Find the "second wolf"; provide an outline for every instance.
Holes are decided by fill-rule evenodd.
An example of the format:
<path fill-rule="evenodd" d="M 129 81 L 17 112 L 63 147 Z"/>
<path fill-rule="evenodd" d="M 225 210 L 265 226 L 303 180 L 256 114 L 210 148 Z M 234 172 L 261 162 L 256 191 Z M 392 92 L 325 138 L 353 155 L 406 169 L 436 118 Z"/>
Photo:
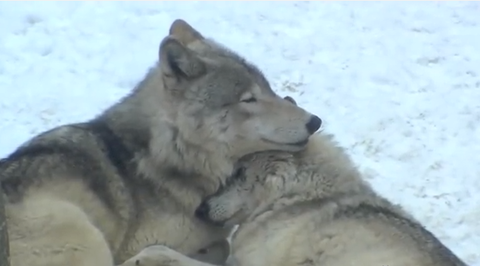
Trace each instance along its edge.
<path fill-rule="evenodd" d="M 331 136 L 324 134 L 318 134 L 312 138 L 306 150 L 295 154 L 284 152 L 263 152 L 247 156 L 242 160 L 238 171 L 226 188 L 203 203 L 197 211 L 197 215 L 216 224 L 229 226 L 236 224 L 241 224 L 232 239 L 232 254 L 227 264 L 231 266 L 263 266 L 267 265 L 286 266 L 298 265 L 339 266 L 355 265 L 362 266 L 462 266 L 467 265 L 415 219 L 400 207 L 391 203 L 376 193 L 362 178 L 354 164 L 342 149 L 333 140 Z M 128 265 L 162 266 L 166 260 L 169 266 L 206 266 L 207 264 L 191 259 L 163 246 L 151 246 L 133 258 Z"/>

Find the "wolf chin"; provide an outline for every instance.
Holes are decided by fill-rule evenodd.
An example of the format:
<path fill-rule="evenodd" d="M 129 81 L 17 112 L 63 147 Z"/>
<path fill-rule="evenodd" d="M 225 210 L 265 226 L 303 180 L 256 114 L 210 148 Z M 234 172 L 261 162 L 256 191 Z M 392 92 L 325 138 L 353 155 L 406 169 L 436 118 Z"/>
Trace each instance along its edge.
<path fill-rule="evenodd" d="M 259 70 L 238 55 L 212 40 L 205 37 L 183 20 L 175 20 L 159 47 L 158 62 L 129 95 L 90 121 L 56 127 L 29 140 L 0 163 L 0 181 L 6 197 L 6 211 L 12 266 L 116 266 L 151 244 L 161 244 L 196 258 L 196 253 L 225 239 L 232 229 L 219 227 L 194 217 L 194 211 L 205 198 L 218 190 L 232 173 L 238 159 L 250 153 L 270 150 L 299 151 L 304 149 L 310 136 L 322 125 L 320 118 L 292 104 L 274 93 L 267 80 Z"/>

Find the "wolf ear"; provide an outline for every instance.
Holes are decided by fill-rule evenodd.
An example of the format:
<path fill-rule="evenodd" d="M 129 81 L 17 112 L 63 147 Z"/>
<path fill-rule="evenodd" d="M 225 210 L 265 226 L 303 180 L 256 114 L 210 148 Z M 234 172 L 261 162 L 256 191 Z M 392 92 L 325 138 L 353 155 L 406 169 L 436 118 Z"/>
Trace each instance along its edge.
<path fill-rule="evenodd" d="M 169 34 L 186 46 L 191 43 L 197 40 L 203 40 L 204 38 L 201 34 L 185 21 L 181 19 L 176 19 L 172 24 L 170 27 Z"/>
<path fill-rule="evenodd" d="M 291 97 L 290 96 L 286 96 L 285 98 L 284 96 L 284 99 L 290 102 L 295 105 L 297 105 L 296 101 Z"/>
<path fill-rule="evenodd" d="M 170 37 L 166 37 L 160 45 L 159 52 L 159 60 L 162 71 L 167 77 L 175 77 L 177 80 L 182 79 L 192 79 L 201 76 L 205 72 L 206 68 L 205 64 L 195 55 L 187 48 L 174 38 Z"/>
<path fill-rule="evenodd" d="M 268 174 L 265 179 L 265 184 L 271 189 L 275 189 L 273 190 L 279 191 L 283 190 L 283 189 L 285 185 L 285 179 L 278 175 Z"/>

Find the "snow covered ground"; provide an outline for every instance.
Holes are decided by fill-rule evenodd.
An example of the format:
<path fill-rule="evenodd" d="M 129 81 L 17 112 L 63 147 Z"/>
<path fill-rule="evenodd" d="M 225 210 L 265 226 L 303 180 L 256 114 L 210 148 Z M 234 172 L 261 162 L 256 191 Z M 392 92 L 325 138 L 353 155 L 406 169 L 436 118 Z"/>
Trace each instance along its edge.
<path fill-rule="evenodd" d="M 157 57 L 158 45 L 174 18 L 184 18 L 203 33 L 216 39 L 245 56 L 260 67 L 280 94 L 295 96 L 300 104 L 323 118 L 326 130 L 335 133 L 377 189 L 391 199 L 404 205 L 443 241 L 471 265 L 480 265 L 480 116 L 480 2 L 370 2 L 366 3 L 306 2 L 245 2 L 241 3 L 165 2 L 65 2 L 61 3 L 49 2 L 0 2 L 0 156 L 5 156 L 30 136 L 57 125 L 88 119 L 130 91 Z"/>

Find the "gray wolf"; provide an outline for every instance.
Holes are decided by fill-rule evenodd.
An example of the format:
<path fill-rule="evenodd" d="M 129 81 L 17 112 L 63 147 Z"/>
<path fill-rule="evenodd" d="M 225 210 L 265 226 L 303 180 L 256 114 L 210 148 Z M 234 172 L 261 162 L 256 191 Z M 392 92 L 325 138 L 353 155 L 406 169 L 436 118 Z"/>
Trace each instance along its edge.
<path fill-rule="evenodd" d="M 274 265 L 281 266 L 304 265 L 341 266 L 351 265 L 392 266 L 454 266 L 466 265 L 413 217 L 399 206 L 395 205 L 376 193 L 370 185 L 363 180 L 355 165 L 331 135 L 321 133 L 312 137 L 306 149 L 297 153 L 270 151 L 247 155 L 239 163 L 238 169 L 230 183 L 216 194 L 204 201 L 197 211 L 198 216 L 215 224 L 228 226 L 239 224 L 238 230 L 234 233 L 231 244 L 232 253 L 226 264 L 232 266 L 247 266 Z M 125 265 L 152 266 L 168 265 L 173 266 L 207 266 L 208 264 L 188 258 L 166 247 L 158 245 L 145 249 Z"/>
<path fill-rule="evenodd" d="M 321 125 L 321 119 L 275 94 L 264 75 L 254 66 L 238 55 L 214 41 L 205 37 L 182 19 L 172 22 L 168 35 L 160 43 L 157 64 L 150 69 L 144 78 L 129 95 L 90 121 L 61 126 L 38 135 L 21 146 L 0 163 L 0 181 L 6 196 L 6 211 L 12 266 L 108 266 L 119 264 L 149 245 L 163 244 L 185 254 L 194 256 L 196 252 L 226 238 L 231 229 L 219 227 L 196 218 L 193 212 L 205 198 L 217 191 L 231 174 L 238 159 L 250 153 L 269 150 L 299 151 L 305 148 L 309 138 Z"/>

